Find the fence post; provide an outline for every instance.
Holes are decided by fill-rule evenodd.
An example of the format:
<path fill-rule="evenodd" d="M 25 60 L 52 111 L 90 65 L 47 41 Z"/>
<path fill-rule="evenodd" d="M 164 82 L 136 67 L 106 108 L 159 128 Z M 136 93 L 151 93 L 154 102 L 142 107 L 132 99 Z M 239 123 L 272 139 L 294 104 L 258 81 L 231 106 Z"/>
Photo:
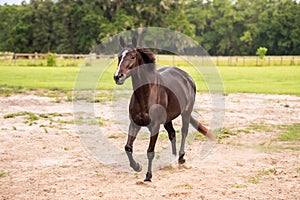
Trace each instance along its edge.
<path fill-rule="evenodd" d="M 37 52 L 35 52 L 34 61 L 34 65 L 37 65 L 37 60 L 38 56 Z"/>
<path fill-rule="evenodd" d="M 14 62 L 14 66 L 16 66 L 17 56 L 14 52 L 13 56 Z"/>
<path fill-rule="evenodd" d="M 93 54 L 90 54 L 90 63 L 92 66 L 92 62 L 93 58 L 92 59 Z"/>

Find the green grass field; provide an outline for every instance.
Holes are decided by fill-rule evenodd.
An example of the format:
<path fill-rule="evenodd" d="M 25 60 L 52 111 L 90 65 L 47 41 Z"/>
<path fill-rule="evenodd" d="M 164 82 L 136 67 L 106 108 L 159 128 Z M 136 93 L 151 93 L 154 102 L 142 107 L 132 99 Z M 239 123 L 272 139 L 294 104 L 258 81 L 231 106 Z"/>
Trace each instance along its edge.
<path fill-rule="evenodd" d="M 79 67 L 13 67 L 0 67 L 0 85 L 4 85 L 8 86 L 21 87 L 33 89 L 53 89 L 72 90 L 76 76 L 77 72 L 79 71 Z"/>
<path fill-rule="evenodd" d="M 82 71 L 80 75 L 85 77 L 83 81 L 87 83 L 95 81 L 98 82 L 97 88 L 100 89 L 130 88 L 130 81 L 127 80 L 126 86 L 116 86 L 112 78 L 116 68 L 116 62 L 114 62 L 105 69 L 103 73 L 102 72 L 104 68 L 102 66 L 107 66 L 107 61 L 98 61 L 90 66 L 86 63 L 81 67 L 52 67 L 12 66 L 0 66 L 0 83 L 1 87 L 20 87 L 34 89 L 50 89 L 73 90 L 78 73 L 80 71 Z M 277 94 L 289 94 L 300 95 L 300 66 L 271 66 L 266 67 L 218 67 L 218 70 L 222 78 L 226 93 L 235 93 L 239 92 L 250 93 Z M 182 62 L 179 66 L 191 74 L 197 85 L 198 90 L 204 92 L 208 91 L 204 80 L 194 67 L 186 66 L 186 62 Z M 168 64 L 166 61 L 162 64 Z"/>
<path fill-rule="evenodd" d="M 224 84 L 225 88 L 228 93 L 244 92 L 251 93 L 278 94 L 289 94 L 300 95 L 300 66 L 286 67 L 247 67 L 246 68 L 240 67 L 221 67 L 219 68 Z"/>

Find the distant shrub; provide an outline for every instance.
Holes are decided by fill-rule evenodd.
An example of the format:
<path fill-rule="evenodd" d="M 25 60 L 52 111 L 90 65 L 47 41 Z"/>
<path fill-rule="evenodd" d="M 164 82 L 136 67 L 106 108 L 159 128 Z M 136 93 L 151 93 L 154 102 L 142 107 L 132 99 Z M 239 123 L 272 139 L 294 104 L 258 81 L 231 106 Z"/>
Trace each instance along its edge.
<path fill-rule="evenodd" d="M 47 56 L 47 66 L 56 66 L 56 58 L 54 54 L 52 53 L 48 53 Z"/>
<path fill-rule="evenodd" d="M 256 55 L 259 56 L 260 59 L 264 59 L 265 56 L 268 50 L 266 47 L 259 47 L 256 52 Z"/>

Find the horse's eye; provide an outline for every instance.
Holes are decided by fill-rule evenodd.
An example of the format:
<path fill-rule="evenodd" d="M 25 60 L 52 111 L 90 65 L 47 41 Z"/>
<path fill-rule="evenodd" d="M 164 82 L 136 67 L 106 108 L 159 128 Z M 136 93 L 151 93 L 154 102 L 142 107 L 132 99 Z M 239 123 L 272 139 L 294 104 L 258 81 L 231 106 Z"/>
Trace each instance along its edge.
<path fill-rule="evenodd" d="M 135 56 L 131 56 L 131 59 L 135 59 Z"/>

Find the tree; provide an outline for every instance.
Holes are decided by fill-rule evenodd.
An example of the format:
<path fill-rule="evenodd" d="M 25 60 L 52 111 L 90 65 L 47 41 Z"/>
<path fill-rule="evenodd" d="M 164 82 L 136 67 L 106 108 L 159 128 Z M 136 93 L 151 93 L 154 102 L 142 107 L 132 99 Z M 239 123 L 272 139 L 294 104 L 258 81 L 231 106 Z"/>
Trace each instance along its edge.
<path fill-rule="evenodd" d="M 8 5 L 4 6 L 0 6 L 0 30 L 0 51 L 14 51 L 13 44 L 14 46 L 15 40 L 11 37 L 15 24 L 17 23 L 15 17 L 17 14 L 18 13 L 17 6 L 11 6 Z"/>
<path fill-rule="evenodd" d="M 53 37 L 52 38 L 53 28 L 53 22 L 52 18 L 53 2 L 50 0 L 31 0 L 30 4 L 33 12 L 32 21 L 33 21 L 32 28 L 32 46 L 35 52 L 36 51 L 37 51 L 45 53 L 50 51 L 52 47 L 52 43 Z"/>
<path fill-rule="evenodd" d="M 211 9 L 211 4 L 208 2 L 201 0 L 194 0 L 196 1 L 192 1 L 186 6 L 185 11 L 187 19 L 190 23 L 194 25 L 195 29 L 195 40 L 199 42 L 199 43 L 203 43 L 204 42 L 204 38 L 203 37 L 207 30 L 209 26 L 210 21 L 209 20 L 212 14 Z"/>
<path fill-rule="evenodd" d="M 186 15 L 185 14 L 183 4 L 180 4 L 173 9 L 168 13 L 166 14 L 165 19 L 166 27 L 172 29 L 172 30 L 176 30 L 191 37 L 195 37 L 195 25 L 190 23 L 187 19 Z"/>
<path fill-rule="evenodd" d="M 15 17 L 16 21 L 11 34 L 10 39 L 12 39 L 13 47 L 14 47 L 13 51 L 16 52 L 33 52 L 32 39 L 32 22 L 31 24 L 32 16 L 32 12 L 29 6 L 25 4 L 19 7 L 18 8 L 18 12 L 16 16 Z"/>
<path fill-rule="evenodd" d="M 264 59 L 265 56 L 268 50 L 267 48 L 263 47 L 259 47 L 256 52 L 256 55 L 259 56 L 260 59 Z"/>
<path fill-rule="evenodd" d="M 100 0 L 31 0 L 27 5 L 25 1 L 21 5 L 15 6 L 5 5 L 0 7 L 0 51 L 29 52 L 35 52 L 80 53 L 88 53 L 95 44 L 99 43 L 101 39 L 114 35 L 122 31 L 146 26 L 162 27 L 179 31 L 195 39 L 212 55 L 254 55 L 257 48 L 263 45 L 269 49 L 268 54 L 273 55 L 295 55 L 300 54 L 300 22 L 300 2 L 293 0 L 197 0 L 190 1 L 178 0 L 157 0 L 149 1 L 115 0 L 111 1 Z M 171 45 L 172 39 L 163 42 L 167 45 Z M 139 39 L 145 33 L 138 33 Z M 163 40 L 158 33 L 159 41 Z M 146 44 L 151 38 L 146 38 Z"/>

